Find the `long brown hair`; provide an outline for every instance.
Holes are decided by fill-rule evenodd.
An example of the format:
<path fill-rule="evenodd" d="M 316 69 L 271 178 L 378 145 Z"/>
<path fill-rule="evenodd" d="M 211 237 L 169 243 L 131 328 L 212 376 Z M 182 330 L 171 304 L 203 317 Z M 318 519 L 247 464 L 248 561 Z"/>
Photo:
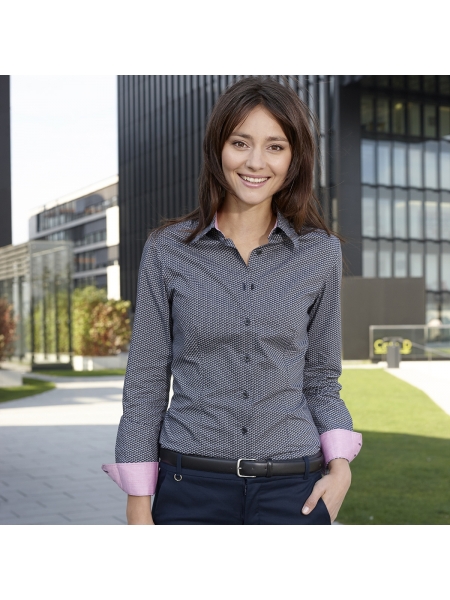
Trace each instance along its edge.
<path fill-rule="evenodd" d="M 315 160 L 320 166 L 320 158 L 313 132 L 319 130 L 317 120 L 314 115 L 289 84 L 289 80 L 284 80 L 284 85 L 271 77 L 263 76 L 248 76 L 231 85 L 219 98 L 214 106 L 207 124 L 203 145 L 203 161 L 199 178 L 199 206 L 193 211 L 179 218 L 164 219 L 164 223 L 152 231 L 159 230 L 172 224 L 192 220 L 199 220 L 195 228 L 190 231 L 184 242 L 188 243 L 210 223 L 223 201 L 226 191 L 231 192 L 222 170 L 221 157 L 225 143 L 235 129 L 255 107 L 262 106 L 277 120 L 288 140 L 292 151 L 292 157 L 286 178 L 281 189 L 272 197 L 272 211 L 275 215 L 277 209 L 288 219 L 299 234 L 308 230 L 320 229 L 326 231 L 329 236 L 331 231 L 324 220 L 320 204 L 314 192 L 314 172 Z"/>

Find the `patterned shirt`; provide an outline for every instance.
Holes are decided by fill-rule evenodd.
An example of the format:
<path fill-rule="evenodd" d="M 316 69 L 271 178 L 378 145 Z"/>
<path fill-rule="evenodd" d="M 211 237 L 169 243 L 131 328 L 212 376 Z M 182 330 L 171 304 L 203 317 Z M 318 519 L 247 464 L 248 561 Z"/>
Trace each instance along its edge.
<path fill-rule="evenodd" d="M 341 252 L 339 239 L 320 230 L 299 234 L 278 210 L 276 223 L 268 237 L 268 243 L 253 249 L 246 264 L 235 245 L 217 228 L 217 216 L 188 245 L 182 240 L 195 226 L 195 221 L 173 224 L 150 235 L 144 247 L 139 273 L 135 317 L 123 392 L 123 412 L 116 440 L 116 464 L 102 467 L 123 490 L 136 496 L 154 494 L 160 446 L 185 454 L 234 459 L 244 458 L 286 460 L 314 454 L 322 447 L 327 462 L 333 458 L 342 457 L 352 460 L 361 447 L 361 435 L 352 431 L 352 419 L 340 396 L 341 352 L 340 297 Z M 173 395 L 168 403 L 172 377 Z"/>

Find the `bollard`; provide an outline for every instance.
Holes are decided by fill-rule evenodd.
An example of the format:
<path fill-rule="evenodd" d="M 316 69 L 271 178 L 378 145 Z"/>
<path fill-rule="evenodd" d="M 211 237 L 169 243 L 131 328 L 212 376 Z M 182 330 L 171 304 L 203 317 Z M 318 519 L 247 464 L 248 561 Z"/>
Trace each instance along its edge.
<path fill-rule="evenodd" d="M 400 360 L 400 346 L 394 342 L 390 345 L 387 346 L 387 368 L 399 368 Z"/>

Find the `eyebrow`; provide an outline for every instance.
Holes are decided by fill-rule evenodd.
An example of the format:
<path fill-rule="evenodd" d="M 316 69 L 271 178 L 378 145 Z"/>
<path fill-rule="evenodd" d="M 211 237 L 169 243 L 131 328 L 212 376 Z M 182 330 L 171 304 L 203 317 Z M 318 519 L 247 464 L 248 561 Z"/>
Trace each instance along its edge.
<path fill-rule="evenodd" d="M 266 138 L 266 141 L 277 141 L 288 142 L 287 138 L 276 136 L 270 136 Z M 235 132 L 234 132 L 230 135 L 241 137 L 245 139 L 249 139 L 251 140 L 253 139 L 251 135 L 243 133 Z"/>

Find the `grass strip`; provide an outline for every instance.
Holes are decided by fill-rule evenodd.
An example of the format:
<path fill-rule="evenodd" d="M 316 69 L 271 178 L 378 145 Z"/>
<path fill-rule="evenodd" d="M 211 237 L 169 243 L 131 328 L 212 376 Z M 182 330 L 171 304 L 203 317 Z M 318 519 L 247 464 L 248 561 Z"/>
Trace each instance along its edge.
<path fill-rule="evenodd" d="M 345 369 L 340 381 L 343 386 L 342 396 L 353 417 L 354 429 L 363 433 L 363 448 L 352 464 L 352 484 L 338 517 L 338 521 L 345 524 L 450 524 L 449 482 L 450 476 L 450 417 L 425 394 L 416 388 L 382 370 Z"/>
<path fill-rule="evenodd" d="M 57 376 L 66 377 L 82 377 L 115 376 L 125 376 L 125 369 L 106 369 L 102 370 L 82 371 L 76 371 L 67 369 L 55 370 L 49 370 L 43 369 L 32 372 L 38 375 L 45 375 L 59 377 Z"/>
<path fill-rule="evenodd" d="M 0 388 L 0 402 L 5 402 L 43 393 L 56 387 L 54 383 L 46 381 L 43 381 L 31 378 L 23 377 L 23 386 L 15 386 Z"/>

